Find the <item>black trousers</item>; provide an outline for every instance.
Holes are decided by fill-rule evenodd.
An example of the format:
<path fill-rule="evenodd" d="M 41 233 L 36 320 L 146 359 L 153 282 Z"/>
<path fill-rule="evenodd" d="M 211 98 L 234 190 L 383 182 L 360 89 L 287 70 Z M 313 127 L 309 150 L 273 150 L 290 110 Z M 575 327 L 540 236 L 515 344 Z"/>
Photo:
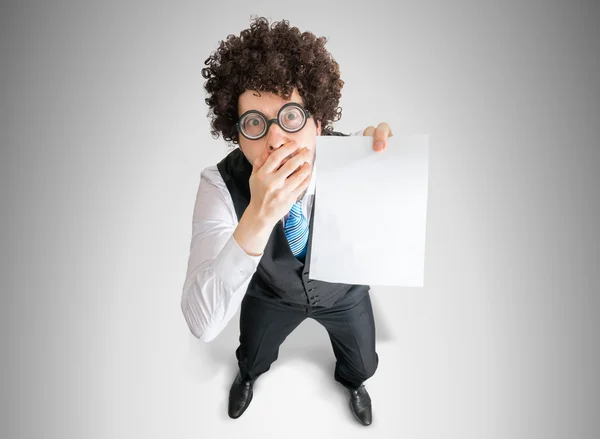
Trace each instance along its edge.
<path fill-rule="evenodd" d="M 246 294 L 241 305 L 239 346 L 236 351 L 241 377 L 245 379 L 254 380 L 270 369 L 271 365 L 278 357 L 280 346 L 291 332 L 306 318 L 312 318 L 324 326 L 328 333 L 336 360 L 334 375 L 335 380 L 349 388 L 355 389 L 374 374 L 377 368 L 379 359 L 375 346 L 375 337 L 376 333 L 373 314 L 369 292 L 360 291 L 361 299 L 351 290 L 329 308 L 306 306 L 288 303 L 278 303 L 260 299 Z"/>

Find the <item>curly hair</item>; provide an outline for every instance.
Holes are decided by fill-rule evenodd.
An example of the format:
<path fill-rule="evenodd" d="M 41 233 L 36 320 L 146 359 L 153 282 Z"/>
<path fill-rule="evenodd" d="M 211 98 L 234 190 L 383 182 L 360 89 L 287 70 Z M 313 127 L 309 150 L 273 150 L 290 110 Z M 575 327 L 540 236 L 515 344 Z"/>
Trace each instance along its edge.
<path fill-rule="evenodd" d="M 340 78 L 339 65 L 325 48 L 326 37 L 317 38 L 312 32 L 302 32 L 296 27 L 290 27 L 288 20 L 272 23 L 270 27 L 267 18 L 260 17 L 254 19 L 249 28 L 241 31 L 240 36 L 229 35 L 225 41 L 220 41 L 218 49 L 203 63 L 209 67 L 202 68 L 202 75 L 206 80 L 204 87 L 208 96 L 205 101 L 209 108 L 208 116 L 211 120 L 211 134 L 215 139 L 222 135 L 225 141 L 237 144 L 239 140 L 235 125 L 238 120 L 238 98 L 246 90 L 254 90 L 274 93 L 288 100 L 296 87 L 303 100 L 305 108 L 311 113 L 316 121 L 321 121 L 322 135 L 330 134 L 333 129 L 331 123 L 341 118 L 341 109 L 338 105 L 344 83 Z"/>

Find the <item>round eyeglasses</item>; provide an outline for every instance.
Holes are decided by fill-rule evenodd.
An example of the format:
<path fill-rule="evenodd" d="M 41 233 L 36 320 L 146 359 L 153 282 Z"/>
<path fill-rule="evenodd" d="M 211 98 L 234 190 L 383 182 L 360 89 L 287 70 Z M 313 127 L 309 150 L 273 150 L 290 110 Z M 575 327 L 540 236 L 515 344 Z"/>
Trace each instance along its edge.
<path fill-rule="evenodd" d="M 256 110 L 250 110 L 244 113 L 236 124 L 236 130 L 249 140 L 257 140 L 265 136 L 273 122 L 289 133 L 294 133 L 300 131 L 305 125 L 311 113 L 297 103 L 290 102 L 286 104 L 279 110 L 277 119 L 269 119 L 262 113 Z"/>

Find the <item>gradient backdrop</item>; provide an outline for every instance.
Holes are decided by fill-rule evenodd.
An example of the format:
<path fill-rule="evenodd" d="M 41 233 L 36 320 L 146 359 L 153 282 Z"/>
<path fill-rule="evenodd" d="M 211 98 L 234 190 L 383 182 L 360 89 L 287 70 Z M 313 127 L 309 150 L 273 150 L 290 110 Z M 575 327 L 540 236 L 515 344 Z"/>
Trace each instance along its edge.
<path fill-rule="evenodd" d="M 597 438 L 600 434 L 600 334 L 599 262 L 600 6 L 596 1 L 452 1 L 435 3 L 421 0 L 412 2 L 240 1 L 189 2 L 17 1 L 0 6 L 1 274 L 0 331 L 2 367 L 0 437 L 5 438 L 342 438 Z M 353 420 L 343 389 L 333 381 L 333 354 L 324 329 L 308 320 L 286 341 L 272 370 L 257 383 L 253 403 L 238 421 L 227 418 L 227 393 L 235 374 L 238 315 L 215 341 L 204 345 L 189 333 L 179 307 L 191 235 L 191 216 L 201 170 L 227 154 L 224 141 L 210 138 L 201 72 L 203 63 L 220 40 L 247 27 L 253 14 L 282 19 L 329 39 L 328 47 L 340 65 L 345 84 L 338 131 L 351 132 L 386 120 L 397 133 L 431 135 L 425 288 L 372 288 L 381 367 L 367 385 L 373 400 L 374 424 L 366 429 Z"/>

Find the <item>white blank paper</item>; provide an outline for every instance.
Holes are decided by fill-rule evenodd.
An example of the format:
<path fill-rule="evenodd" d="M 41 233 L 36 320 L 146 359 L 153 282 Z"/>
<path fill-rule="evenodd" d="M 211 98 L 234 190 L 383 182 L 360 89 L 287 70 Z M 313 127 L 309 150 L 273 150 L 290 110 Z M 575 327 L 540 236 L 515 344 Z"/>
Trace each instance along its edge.
<path fill-rule="evenodd" d="M 424 286 L 424 261 L 426 229 L 428 181 L 428 149 L 429 139 L 427 135 L 412 136 L 391 136 L 386 149 L 380 152 L 373 150 L 373 136 L 318 136 L 316 146 L 316 190 L 310 271 L 310 278 L 330 282 L 353 284 L 420 287 Z"/>

